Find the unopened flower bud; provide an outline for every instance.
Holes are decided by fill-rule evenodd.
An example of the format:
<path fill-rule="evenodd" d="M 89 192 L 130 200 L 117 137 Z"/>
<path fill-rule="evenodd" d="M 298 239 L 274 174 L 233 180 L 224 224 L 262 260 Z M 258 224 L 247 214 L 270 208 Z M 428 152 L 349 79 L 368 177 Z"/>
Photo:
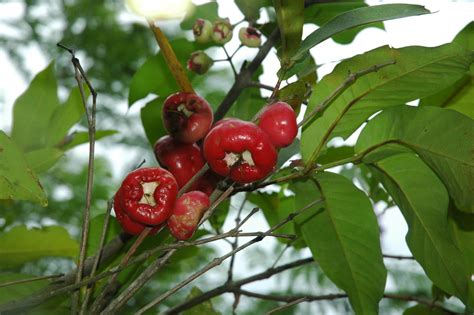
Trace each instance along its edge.
<path fill-rule="evenodd" d="M 258 30 L 253 27 L 244 27 L 239 30 L 239 38 L 241 42 L 244 46 L 251 47 L 259 47 L 261 43 L 261 34 Z"/>
<path fill-rule="evenodd" d="M 213 64 L 213 61 L 205 52 L 201 51 L 196 51 L 191 54 L 189 61 L 188 59 L 188 69 L 198 74 L 202 74 L 206 73 Z"/>
<path fill-rule="evenodd" d="M 232 39 L 233 34 L 232 30 L 232 26 L 230 23 L 229 19 L 225 18 L 227 19 L 218 19 L 214 22 L 213 26 L 212 35 L 212 40 L 218 44 L 224 44 L 228 42 Z"/>
<path fill-rule="evenodd" d="M 193 32 L 196 42 L 203 43 L 209 42 L 211 39 L 213 27 L 211 22 L 207 20 L 203 19 L 197 19 L 194 25 L 193 26 Z"/>

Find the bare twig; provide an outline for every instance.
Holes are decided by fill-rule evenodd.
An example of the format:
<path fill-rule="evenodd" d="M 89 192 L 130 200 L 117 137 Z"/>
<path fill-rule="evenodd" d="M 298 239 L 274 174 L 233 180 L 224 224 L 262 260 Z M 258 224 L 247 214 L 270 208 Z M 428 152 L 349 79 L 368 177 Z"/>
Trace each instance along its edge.
<path fill-rule="evenodd" d="M 68 51 L 71 55 L 71 59 L 75 72 L 75 76 L 79 89 L 82 101 L 86 114 L 88 123 L 89 145 L 89 155 L 88 170 L 86 194 L 86 204 L 84 211 L 80 247 L 79 261 L 75 281 L 76 283 L 81 281 L 86 253 L 90 221 L 90 211 L 92 196 L 94 165 L 95 143 L 96 108 L 97 93 L 88 79 L 78 59 L 72 50 L 59 43 L 58 46 Z M 80 297 L 80 292 L 75 292 L 72 297 L 71 313 L 76 315 Z M 85 82 L 92 96 L 92 105 L 89 111 L 87 104 L 87 99 L 85 91 L 84 92 L 83 82 Z"/>
<path fill-rule="evenodd" d="M 234 229 L 238 229 L 240 225 L 241 218 L 241 214 L 247 200 L 247 194 L 245 193 L 244 197 L 238 210 L 238 212 L 235 219 L 236 224 Z M 233 273 L 233 268 L 236 254 L 232 255 L 231 260 L 229 265 L 227 281 L 229 282 L 232 281 Z M 231 246 L 232 250 L 235 250 L 238 246 L 238 237 L 235 237 L 233 243 L 232 241 Z"/>
<path fill-rule="evenodd" d="M 50 275 L 33 277 L 25 279 L 16 280 L 2 283 L 0 283 L 0 288 L 5 287 L 12 286 L 20 284 L 28 283 L 42 280 L 53 279 L 63 276 L 63 274 L 58 274 L 54 275 Z"/>
<path fill-rule="evenodd" d="M 279 35 L 279 30 L 274 30 L 267 40 L 260 48 L 254 59 L 249 63 L 247 67 L 242 68 L 240 72 L 237 76 L 234 83 L 229 91 L 219 106 L 215 113 L 214 117 L 216 121 L 222 119 L 231 107 L 242 91 L 242 90 L 251 80 L 252 74 L 256 71 L 272 48 Z"/>
<path fill-rule="evenodd" d="M 228 61 L 230 65 L 234 75 L 236 78 L 238 75 L 238 74 L 234 65 L 232 61 L 232 58 L 227 51 L 225 47 L 226 46 L 222 46 L 223 49 L 226 55 Z"/>
<path fill-rule="evenodd" d="M 103 226 L 99 242 L 99 248 L 93 262 L 92 269 L 90 273 L 90 277 L 94 277 L 99 265 L 100 260 L 104 246 L 108 228 L 109 224 L 110 215 L 113 204 L 113 199 L 109 199 L 107 205 L 107 209 L 105 215 Z M 87 287 L 83 303 L 81 307 L 80 314 L 85 314 L 89 303 L 89 301 L 94 289 L 94 283 Z"/>
<path fill-rule="evenodd" d="M 312 202 L 298 210 L 292 213 L 284 220 L 274 226 L 261 235 L 242 245 L 231 251 L 223 256 L 215 259 L 209 263 L 204 267 L 186 279 L 182 281 L 174 287 L 155 299 L 151 302 L 139 310 L 136 314 L 142 314 L 148 310 L 166 299 L 194 280 L 196 279 L 211 269 L 219 265 L 228 258 L 234 255 L 238 252 L 243 250 L 248 247 L 260 241 L 271 233 L 287 223 L 293 220 L 293 218 L 301 213 L 306 210 L 323 201 L 319 199 Z"/>
<path fill-rule="evenodd" d="M 303 126 L 307 123 L 319 113 L 329 106 L 337 97 L 356 81 L 359 77 L 363 76 L 372 72 L 376 72 L 381 69 L 387 66 L 392 65 L 396 63 L 393 59 L 391 61 L 373 66 L 369 68 L 353 73 L 349 74 L 347 78 L 323 101 L 312 110 L 312 111 L 305 115 L 304 119 L 298 124 L 299 127 Z"/>

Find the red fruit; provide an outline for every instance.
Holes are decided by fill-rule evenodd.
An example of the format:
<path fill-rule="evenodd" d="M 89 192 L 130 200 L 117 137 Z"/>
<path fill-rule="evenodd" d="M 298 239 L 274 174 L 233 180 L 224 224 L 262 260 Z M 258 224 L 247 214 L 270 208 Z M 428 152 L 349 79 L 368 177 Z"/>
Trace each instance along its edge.
<path fill-rule="evenodd" d="M 270 138 L 275 147 L 280 148 L 290 145 L 294 140 L 298 132 L 298 128 L 295 113 L 291 106 L 284 102 L 277 102 L 266 107 L 260 116 L 258 126 L 269 135 Z"/>
<path fill-rule="evenodd" d="M 173 213 L 167 222 L 168 227 L 172 235 L 179 240 L 185 240 L 190 238 L 193 234 L 199 222 L 205 211 L 210 205 L 209 197 L 205 193 L 198 191 L 192 191 L 182 195 L 182 196 L 178 198 L 173 209 Z"/>
<path fill-rule="evenodd" d="M 115 211 L 117 221 L 119 222 L 123 230 L 127 233 L 133 235 L 139 235 L 146 227 L 146 225 L 137 222 L 131 219 L 126 213 L 123 209 L 122 200 L 122 193 L 120 188 L 114 196 L 114 213 Z M 160 230 L 161 226 L 159 226 L 152 229 L 149 234 L 150 235 L 156 234 Z"/>
<path fill-rule="evenodd" d="M 124 211 L 130 218 L 139 223 L 146 225 L 158 225 L 166 221 L 171 214 L 178 192 L 178 186 L 176 181 L 172 174 L 164 169 L 155 167 L 153 168 L 142 168 L 129 173 L 122 183 L 120 188 L 122 196 L 122 207 Z"/>
<path fill-rule="evenodd" d="M 168 170 L 173 174 L 177 181 L 179 188 L 185 185 L 204 165 L 205 161 L 201 153 L 201 149 L 195 144 L 182 143 L 169 136 L 164 136 L 155 143 L 154 148 L 155 155 L 160 165 Z"/>
<path fill-rule="evenodd" d="M 256 124 L 235 119 L 230 119 L 219 124 L 211 130 L 205 138 L 203 148 L 205 157 L 211 169 L 218 174 L 224 176 L 228 176 L 237 183 L 248 183 L 265 178 L 275 167 L 277 160 L 277 153 L 267 134 L 260 129 Z"/>
<path fill-rule="evenodd" d="M 203 192 L 207 195 L 210 196 L 215 189 L 217 185 L 217 184 L 222 178 L 216 174 L 211 171 L 208 171 L 201 176 L 194 185 L 193 185 L 191 190 L 197 190 Z"/>
<path fill-rule="evenodd" d="M 209 104 L 202 98 L 192 93 L 179 92 L 169 96 L 164 102 L 162 110 L 162 115 L 164 126 L 171 136 L 182 142 L 189 143 L 194 143 L 203 138 L 207 133 L 213 121 L 213 113 Z"/>

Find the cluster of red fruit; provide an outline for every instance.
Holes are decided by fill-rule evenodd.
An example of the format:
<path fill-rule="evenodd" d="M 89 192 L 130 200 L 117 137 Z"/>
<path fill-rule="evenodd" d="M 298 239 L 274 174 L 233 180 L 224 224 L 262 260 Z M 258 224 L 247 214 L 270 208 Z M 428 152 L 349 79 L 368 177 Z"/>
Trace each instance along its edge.
<path fill-rule="evenodd" d="M 205 211 L 210 205 L 209 196 L 222 176 L 242 184 L 262 180 L 272 172 L 277 162 L 277 150 L 292 143 L 297 133 L 296 117 L 292 108 L 284 102 L 277 102 L 266 107 L 259 116 L 257 124 L 233 118 L 225 119 L 213 125 L 213 112 L 208 103 L 196 94 L 180 92 L 170 96 L 165 100 L 162 111 L 164 126 L 170 135 L 162 137 L 155 143 L 154 150 L 156 158 L 162 167 L 142 168 L 131 172 L 124 180 L 114 199 L 114 209 L 118 220 L 128 234 L 139 234 L 148 226 L 153 228 L 152 233 L 156 233 L 165 223 L 174 237 L 181 240 L 191 237 Z M 177 198 L 178 189 L 182 187 L 208 162 L 210 169 L 190 187 L 191 191 Z"/>
<path fill-rule="evenodd" d="M 193 32 L 196 42 L 203 43 L 213 42 L 219 45 L 223 45 L 231 40 L 233 36 L 233 27 L 228 19 L 218 19 L 211 23 L 210 21 L 203 19 L 197 19 L 193 27 Z M 213 64 L 213 60 L 204 52 L 199 50 L 192 53 L 188 61 L 188 68 L 192 71 L 198 74 L 205 74 Z M 239 39 L 242 45 L 253 48 L 255 47 L 259 47 L 261 43 L 261 33 L 255 28 L 251 26 L 243 27 L 239 30 Z"/>

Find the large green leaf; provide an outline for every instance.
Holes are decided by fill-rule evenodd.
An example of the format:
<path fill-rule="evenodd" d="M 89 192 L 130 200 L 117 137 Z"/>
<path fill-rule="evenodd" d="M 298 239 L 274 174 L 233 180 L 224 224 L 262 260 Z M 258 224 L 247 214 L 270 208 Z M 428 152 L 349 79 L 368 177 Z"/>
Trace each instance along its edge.
<path fill-rule="evenodd" d="M 448 108 L 456 110 L 474 119 L 474 105 L 473 101 L 474 97 L 474 69 L 470 69 L 472 70 L 452 85 L 444 89 L 433 95 L 427 97 L 420 100 L 420 106 L 436 106 Z M 469 50 L 474 50 L 474 22 L 471 22 L 459 33 L 453 41 Z"/>
<path fill-rule="evenodd" d="M 147 103 L 141 110 L 141 118 L 144 130 L 147 137 L 152 147 L 156 141 L 161 137 L 167 134 L 162 121 L 162 109 L 163 100 L 159 98 L 155 98 L 155 99 Z"/>
<path fill-rule="evenodd" d="M 304 19 L 304 0 L 273 0 L 277 16 L 278 26 L 279 26 L 282 43 L 282 51 L 281 55 L 283 64 L 289 61 L 298 50 L 300 46 Z"/>
<path fill-rule="evenodd" d="M 198 305 L 183 312 L 181 313 L 184 315 L 200 315 L 204 314 L 209 315 L 220 315 L 221 313 L 215 310 L 211 301 L 209 300 L 199 304 Z M 193 287 L 186 300 L 190 300 L 203 294 L 204 292 L 200 289 L 197 287 Z"/>
<path fill-rule="evenodd" d="M 64 105 L 58 107 L 54 112 L 51 118 L 50 123 L 48 127 L 48 133 L 47 146 L 54 146 L 58 144 L 67 134 L 70 128 L 74 125 L 79 122 L 81 118 L 85 113 L 84 107 L 79 89 L 80 88 L 74 88 L 71 92 L 69 96 Z M 86 95 L 90 95 L 87 89 L 85 90 Z"/>
<path fill-rule="evenodd" d="M 285 196 L 284 192 L 282 191 L 278 193 L 270 193 L 272 194 L 265 193 L 255 192 L 248 195 L 248 200 L 254 204 L 262 210 L 267 221 L 270 226 L 275 226 L 286 218 L 291 213 L 295 210 L 295 196 Z M 289 223 L 276 230 L 278 233 L 295 234 L 293 224 Z M 277 239 L 281 241 L 285 243 L 289 241 L 286 239 Z"/>
<path fill-rule="evenodd" d="M 47 205 L 47 197 L 37 177 L 28 164 L 25 157 L 18 146 L 2 131 L 0 131 L 0 199 L 25 200 L 33 201 L 45 206 Z"/>
<path fill-rule="evenodd" d="M 56 148 L 44 148 L 36 150 L 26 153 L 25 155 L 27 162 L 34 171 L 40 173 L 45 171 L 52 167 L 59 159 L 63 156 L 64 152 Z"/>
<path fill-rule="evenodd" d="M 296 208 L 299 208 L 322 196 L 325 201 L 323 205 L 315 207 L 298 217 L 297 221 L 301 228 L 305 241 L 309 246 L 315 259 L 329 278 L 349 295 L 350 302 L 356 314 L 377 314 L 378 304 L 383 295 L 387 273 L 383 261 L 380 245 L 378 224 L 370 202 L 366 195 L 355 187 L 350 181 L 343 176 L 331 173 L 323 173 L 315 176 L 314 181 L 298 182 L 292 186 L 296 195 Z"/>
<path fill-rule="evenodd" d="M 30 295 L 38 291 L 48 285 L 48 280 L 39 280 L 37 281 L 20 284 L 11 285 L 6 287 L 0 287 L 0 304 L 13 300 L 18 300 L 22 298 Z M 27 279 L 34 277 L 33 275 L 12 273 L 7 272 L 3 273 L 0 273 L 0 284 L 15 281 Z"/>
<path fill-rule="evenodd" d="M 105 218 L 106 214 L 100 214 L 91 219 L 89 237 L 87 245 L 87 253 L 86 251 L 87 256 L 94 255 L 99 248 L 102 231 Z M 106 234 L 105 243 L 106 244 L 118 235 L 122 230 L 119 223 L 112 215 L 109 219 L 109 223 Z"/>
<path fill-rule="evenodd" d="M 58 226 L 51 226 L 40 229 L 29 229 L 25 226 L 16 226 L 7 232 L 0 234 L 0 269 L 6 269 L 20 266 L 25 263 L 45 257 L 76 257 L 79 247 L 77 242 L 71 237 L 65 228 Z"/>
<path fill-rule="evenodd" d="M 339 136 L 346 138 L 352 134 L 365 120 L 381 109 L 401 104 L 433 94 L 460 79 L 468 70 L 473 60 L 474 55 L 456 44 L 448 44 L 434 48 L 420 47 L 409 47 L 398 49 L 393 49 L 385 46 L 352 58 L 339 64 L 331 74 L 325 77 L 316 85 L 308 106 L 307 115 L 347 79 L 348 73 L 353 73 L 367 69 L 374 65 L 395 61 L 395 65 L 387 66 L 375 73 L 368 74 L 360 78 L 340 95 L 322 114 L 311 121 L 303 130 L 301 147 L 303 157 L 308 163 L 312 164 L 320 153 L 325 150 L 325 145 L 331 138 Z"/>
<path fill-rule="evenodd" d="M 461 251 L 466 258 L 468 264 L 468 268 L 471 274 L 474 274 L 474 214 L 470 213 L 460 212 L 451 202 L 449 209 L 449 214 L 448 218 L 450 231 L 453 238 L 457 246 Z"/>
<path fill-rule="evenodd" d="M 305 9 L 304 13 L 305 17 L 305 23 L 313 23 L 319 26 L 322 26 L 337 16 L 347 11 L 362 7 L 367 7 L 368 5 L 362 0 L 351 0 L 353 1 L 330 2 L 313 4 Z M 345 30 L 332 36 L 331 38 L 338 43 L 343 44 L 347 44 L 353 41 L 353 40 L 358 33 L 365 28 L 374 27 L 384 29 L 383 22 L 374 22 L 372 23 Z"/>
<path fill-rule="evenodd" d="M 357 8 L 343 13 L 337 16 L 306 37 L 301 44 L 301 47 L 292 59 L 297 60 L 305 55 L 310 49 L 323 41 L 340 32 L 358 26 L 370 23 L 418 15 L 430 13 L 430 11 L 419 5 L 401 4 L 386 4 L 382 5 Z"/>
<path fill-rule="evenodd" d="M 406 239 L 409 247 L 414 257 L 421 265 L 430 279 L 439 287 L 450 294 L 455 295 L 462 299 L 465 303 L 474 302 L 474 291 L 469 298 L 469 286 L 471 274 L 468 270 L 464 254 L 457 248 L 448 228 L 448 194 L 443 184 L 433 171 L 414 155 L 407 153 L 393 156 L 375 163 L 370 167 L 379 178 L 399 207 L 409 227 Z"/>
<path fill-rule="evenodd" d="M 384 145 L 393 143 L 403 145 L 415 151 L 437 174 L 446 186 L 457 207 L 462 211 L 469 212 L 474 212 L 474 143 L 474 120 L 455 111 L 436 107 L 422 107 L 398 106 L 384 111 L 369 122 L 362 132 L 356 144 L 356 154 L 366 154 L 371 151 L 384 152 Z M 372 160 L 380 157 L 380 154 L 369 154 L 365 160 Z M 376 149 L 382 146 L 381 150 Z"/>
<path fill-rule="evenodd" d="M 57 94 L 57 86 L 54 69 L 54 62 L 51 62 L 48 67 L 36 75 L 25 92 L 17 98 L 14 105 L 13 114 L 12 138 L 23 150 L 29 150 L 44 147 L 47 143 L 50 124 L 50 120 L 55 110 L 60 106 Z"/>

